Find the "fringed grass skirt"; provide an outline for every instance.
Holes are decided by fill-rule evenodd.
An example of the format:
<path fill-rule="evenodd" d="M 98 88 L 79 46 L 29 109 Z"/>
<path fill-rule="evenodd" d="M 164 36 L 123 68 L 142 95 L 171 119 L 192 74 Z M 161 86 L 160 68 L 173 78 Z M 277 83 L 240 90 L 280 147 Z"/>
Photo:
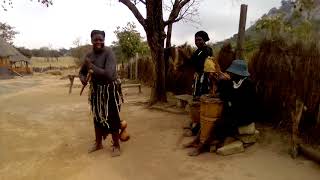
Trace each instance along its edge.
<path fill-rule="evenodd" d="M 199 99 L 201 95 L 208 94 L 210 90 L 210 86 L 209 73 L 201 73 L 200 75 L 196 75 L 193 81 L 193 87 L 192 85 L 193 91 L 193 93 L 192 94 L 194 98 Z"/>
<path fill-rule="evenodd" d="M 119 99 L 120 99 L 119 88 L 119 87 L 116 82 L 114 82 L 109 84 L 105 85 L 90 84 L 89 101 L 91 108 L 91 112 L 93 117 L 95 128 L 98 128 L 104 133 L 102 134 L 106 135 L 110 133 L 119 132 L 120 126 L 120 119 L 119 115 L 120 111 L 120 107 L 121 105 Z"/>

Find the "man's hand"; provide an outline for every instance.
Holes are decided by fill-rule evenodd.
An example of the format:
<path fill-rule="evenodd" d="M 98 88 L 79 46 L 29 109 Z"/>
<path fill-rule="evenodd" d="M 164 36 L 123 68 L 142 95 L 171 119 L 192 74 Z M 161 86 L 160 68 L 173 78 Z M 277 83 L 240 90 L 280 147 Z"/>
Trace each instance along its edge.
<path fill-rule="evenodd" d="M 82 84 L 82 85 L 86 85 L 87 84 L 86 79 L 84 76 L 80 76 L 79 78 Z"/>
<path fill-rule="evenodd" d="M 92 69 L 93 64 L 91 58 L 90 60 L 87 56 L 85 59 L 85 63 L 88 68 L 88 69 Z"/>
<path fill-rule="evenodd" d="M 229 75 L 226 73 L 220 72 L 222 73 L 218 73 L 217 78 L 219 80 L 230 80 L 231 79 Z"/>

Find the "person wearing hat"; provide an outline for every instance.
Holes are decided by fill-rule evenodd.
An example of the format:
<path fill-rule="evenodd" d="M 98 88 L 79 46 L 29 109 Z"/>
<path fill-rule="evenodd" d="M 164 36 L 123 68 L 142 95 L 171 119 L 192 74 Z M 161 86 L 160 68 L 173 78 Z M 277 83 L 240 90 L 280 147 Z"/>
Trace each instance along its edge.
<path fill-rule="evenodd" d="M 105 36 L 105 31 L 93 30 L 91 33 L 92 51 L 86 55 L 84 63 L 79 72 L 79 77 L 83 85 L 90 83 L 89 97 L 89 101 L 91 108 L 91 112 L 93 116 L 95 135 L 95 143 L 89 152 L 93 152 L 103 148 L 102 143 L 102 139 L 105 139 L 108 134 L 112 134 L 113 143 L 112 156 L 120 156 L 119 129 L 121 129 L 120 117 L 119 116 L 120 106 L 119 87 L 117 84 L 116 61 L 114 54 L 111 49 L 104 46 Z M 88 77 L 91 77 L 91 81 L 87 83 Z"/>
<path fill-rule="evenodd" d="M 211 130 L 211 135 L 208 139 L 207 142 L 217 141 L 218 148 L 222 145 L 226 137 L 231 137 L 236 135 L 238 126 L 247 125 L 254 121 L 255 114 L 254 109 L 255 104 L 254 103 L 255 91 L 253 83 L 250 81 L 248 69 L 245 61 L 241 60 L 234 60 L 230 66 L 228 67 L 226 71 L 230 77 L 224 78 L 218 78 L 218 95 L 220 99 L 224 102 L 222 115 L 221 118 L 216 121 L 214 126 Z M 196 149 L 188 154 L 191 156 L 196 156 L 204 152 L 207 144 L 202 144 L 202 146 L 198 145 Z M 194 147 L 195 141 L 184 145 L 185 148 Z"/>
<path fill-rule="evenodd" d="M 237 127 L 250 124 L 254 121 L 255 117 L 255 89 L 254 85 L 250 79 L 250 76 L 246 62 L 243 60 L 234 60 L 230 66 L 225 70 L 230 75 L 231 79 L 225 79 L 218 82 L 218 91 L 220 99 L 224 102 L 224 106 L 221 121 L 217 122 L 214 132 L 217 136 L 216 138 L 220 140 L 224 140 L 227 136 L 231 136 L 237 134 Z"/>

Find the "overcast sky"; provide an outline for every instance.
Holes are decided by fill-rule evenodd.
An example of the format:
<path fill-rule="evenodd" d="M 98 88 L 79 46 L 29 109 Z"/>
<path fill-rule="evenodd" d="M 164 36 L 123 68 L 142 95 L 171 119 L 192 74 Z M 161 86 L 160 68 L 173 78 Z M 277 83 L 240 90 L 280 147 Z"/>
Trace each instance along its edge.
<path fill-rule="evenodd" d="M 106 31 L 106 44 L 110 45 L 116 38 L 113 32 L 117 26 L 125 26 L 128 21 L 135 22 L 141 35 L 145 37 L 144 31 L 127 7 L 115 0 L 54 0 L 54 5 L 48 8 L 41 5 L 34 0 L 34 3 L 29 0 L 14 0 L 14 8 L 6 12 L 0 9 L 0 21 L 5 22 L 13 26 L 20 32 L 14 40 L 14 44 L 18 46 L 24 46 L 28 48 L 37 48 L 45 46 L 50 46 L 53 48 L 68 48 L 73 46 L 73 42 L 78 36 L 83 44 L 90 43 L 89 38 L 90 31 L 93 29 L 100 29 Z M 237 33 L 240 9 L 240 3 L 248 4 L 247 28 L 256 20 L 273 7 L 279 7 L 281 0 L 202 0 L 199 11 L 199 25 L 179 22 L 173 26 L 173 31 L 172 44 L 181 44 L 185 42 L 193 43 L 193 36 L 196 31 L 200 30 L 204 30 L 208 32 L 212 42 L 220 41 L 229 37 Z"/>

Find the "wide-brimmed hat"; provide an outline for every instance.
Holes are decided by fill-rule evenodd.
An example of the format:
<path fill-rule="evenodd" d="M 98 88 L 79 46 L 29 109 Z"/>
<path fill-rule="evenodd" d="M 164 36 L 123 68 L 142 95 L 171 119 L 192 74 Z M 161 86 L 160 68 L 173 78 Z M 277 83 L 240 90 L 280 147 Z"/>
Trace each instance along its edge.
<path fill-rule="evenodd" d="M 248 67 L 245 61 L 243 60 L 234 60 L 230 66 L 228 67 L 226 71 L 240 76 L 244 76 L 245 77 L 250 76 L 250 73 L 248 71 Z"/>

